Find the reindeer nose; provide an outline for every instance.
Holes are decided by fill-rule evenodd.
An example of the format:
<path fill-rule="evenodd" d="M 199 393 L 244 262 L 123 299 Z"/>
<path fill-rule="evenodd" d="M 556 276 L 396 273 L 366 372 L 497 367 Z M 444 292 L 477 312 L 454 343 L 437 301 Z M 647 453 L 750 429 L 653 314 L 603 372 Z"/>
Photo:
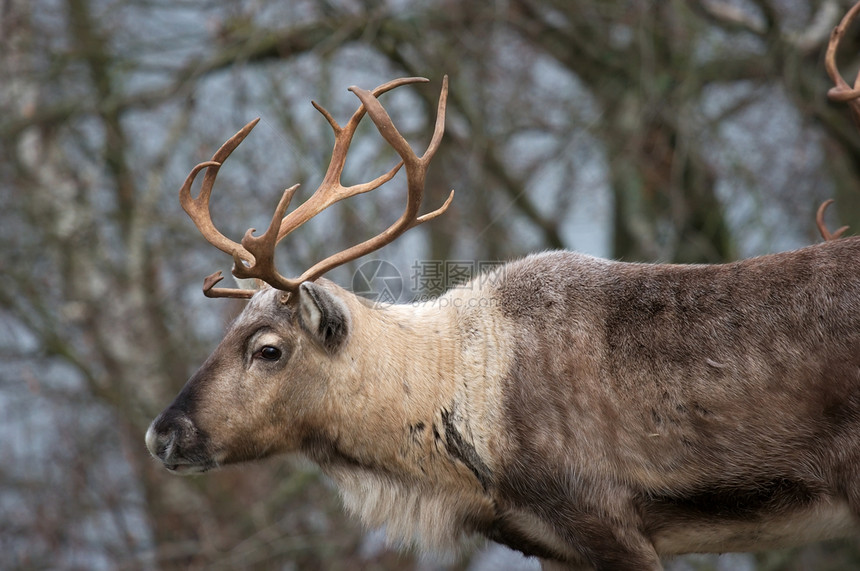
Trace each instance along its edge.
<path fill-rule="evenodd" d="M 176 435 L 172 432 L 166 433 L 161 433 L 156 430 L 154 421 L 149 427 L 146 434 L 145 440 L 147 448 L 151 454 L 158 459 L 164 461 L 168 455 L 169 451 L 176 439 Z"/>
<path fill-rule="evenodd" d="M 147 431 L 145 439 L 147 448 L 154 457 L 162 462 L 167 469 L 174 473 L 189 474 L 204 472 L 218 466 L 218 461 L 212 454 L 208 437 L 195 424 L 186 412 L 180 408 L 170 407 L 153 421 Z"/>
<path fill-rule="evenodd" d="M 169 423 L 165 422 L 163 413 L 151 423 L 146 433 L 145 440 L 147 448 L 152 455 L 163 462 L 171 454 L 178 437 L 177 431 L 172 428 Z"/>
<path fill-rule="evenodd" d="M 156 418 L 148 428 L 145 439 L 147 448 L 152 455 L 166 464 L 171 464 L 171 460 L 182 456 L 179 444 L 180 442 L 187 441 L 189 436 L 195 431 L 192 423 L 185 413 L 177 409 L 169 408 Z"/>

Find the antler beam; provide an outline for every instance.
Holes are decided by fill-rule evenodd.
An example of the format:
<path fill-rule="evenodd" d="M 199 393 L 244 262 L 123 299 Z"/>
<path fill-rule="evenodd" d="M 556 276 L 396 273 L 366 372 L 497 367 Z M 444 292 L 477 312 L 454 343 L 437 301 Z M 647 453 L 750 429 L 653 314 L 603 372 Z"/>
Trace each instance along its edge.
<path fill-rule="evenodd" d="M 860 129 L 860 72 L 858 72 L 853 88 L 843 79 L 836 65 L 836 57 L 841 39 L 852 24 L 860 11 L 860 2 L 857 2 L 845 15 L 837 26 L 831 33 L 825 57 L 825 68 L 835 86 L 828 91 L 828 97 L 833 101 L 847 103 L 855 125 Z M 844 226 L 832 233 L 828 230 L 824 221 L 824 214 L 828 206 L 835 201 L 830 198 L 820 205 L 816 214 L 816 223 L 823 240 L 828 241 L 839 238 L 849 227 Z"/>
<path fill-rule="evenodd" d="M 356 87 L 349 88 L 362 102 L 362 110 L 366 110 L 380 133 L 402 158 L 399 167 L 404 164 L 407 175 L 407 204 L 404 212 L 398 220 L 377 236 L 342 251 L 314 265 L 298 278 L 298 282 L 311 281 L 336 267 L 381 248 L 394 240 L 408 230 L 445 212 L 452 202 L 454 194 L 453 189 L 444 204 L 436 210 L 423 216 L 417 216 L 423 198 L 424 186 L 427 166 L 438 148 L 444 132 L 444 126 L 448 88 L 448 79 L 445 75 L 440 95 L 433 137 L 423 156 L 419 158 L 393 124 L 392 120 L 379 102 L 374 92 L 369 92 Z"/>
<path fill-rule="evenodd" d="M 843 226 L 834 232 L 831 233 L 828 229 L 824 221 L 824 215 L 827 208 L 835 201 L 832 199 L 828 199 L 821 204 L 818 209 L 816 215 L 816 223 L 819 231 L 822 237 L 825 241 L 829 241 L 837 239 L 846 231 L 850 228 L 847 226 Z"/>
<path fill-rule="evenodd" d="M 848 103 L 851 113 L 856 125 L 860 128 L 860 72 L 855 80 L 853 88 L 843 79 L 836 65 L 836 54 L 842 37 L 860 12 L 860 1 L 847 12 L 837 27 L 832 31 L 825 57 L 825 66 L 828 74 L 836 86 L 828 90 L 828 97 L 834 101 Z"/>
<path fill-rule="evenodd" d="M 246 232 L 240 244 L 230 240 L 217 230 L 211 220 L 209 201 L 217 173 L 224 161 L 247 136 L 260 119 L 251 121 L 220 147 L 211 160 L 199 164 L 192 169 L 180 190 L 180 202 L 203 236 L 213 245 L 234 258 L 233 275 L 240 278 L 257 278 L 282 291 L 295 292 L 304 281 L 312 281 L 334 268 L 383 247 L 408 230 L 445 212 L 452 202 L 454 191 L 439 209 L 422 216 L 418 215 L 423 196 L 427 168 L 443 137 L 448 86 L 448 78 L 444 76 L 433 136 L 426 152 L 419 158 L 396 128 L 377 97 L 399 86 L 429 81 L 424 78 L 399 78 L 368 91 L 355 87 L 349 88 L 363 103 L 342 128 L 328 111 L 313 101 L 314 106 L 326 119 L 334 131 L 335 142 L 330 163 L 322 183 L 306 201 L 289 214 L 284 215 L 299 185 L 284 191 L 268 228 L 261 236 L 255 238 L 253 228 Z M 275 247 L 280 240 L 322 211 L 340 200 L 376 189 L 392 179 L 404 164 L 407 175 L 407 204 L 404 212 L 398 220 L 377 236 L 333 255 L 315 264 L 297 278 L 286 278 L 277 271 L 274 258 Z M 355 131 L 365 114 L 369 114 L 380 133 L 401 157 L 402 161 L 386 173 L 369 182 L 350 186 L 342 185 L 341 178 L 349 148 Z M 255 290 L 218 288 L 213 287 L 223 278 L 219 272 L 206 277 L 203 292 L 209 297 L 249 298 Z M 196 176 L 204 168 L 206 172 L 198 198 L 193 198 L 190 190 Z"/>

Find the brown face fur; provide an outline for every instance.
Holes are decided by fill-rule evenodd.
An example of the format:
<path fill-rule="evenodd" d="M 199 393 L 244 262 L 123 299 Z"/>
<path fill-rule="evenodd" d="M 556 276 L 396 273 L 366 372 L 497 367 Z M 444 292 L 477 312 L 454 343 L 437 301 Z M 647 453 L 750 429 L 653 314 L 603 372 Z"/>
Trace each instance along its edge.
<path fill-rule="evenodd" d="M 181 472 L 196 472 L 222 465 L 263 458 L 273 454 L 297 450 L 307 425 L 313 422 L 315 412 L 322 402 L 328 379 L 318 365 L 325 361 L 326 351 L 313 333 L 307 330 L 298 309 L 287 303 L 286 296 L 276 290 L 266 288 L 256 295 L 232 325 L 225 337 L 210 357 L 189 381 L 171 405 L 153 423 L 147 435 L 147 443 L 151 451 L 171 469 Z"/>
<path fill-rule="evenodd" d="M 454 289 L 432 304 L 373 308 L 327 281 L 309 285 L 302 303 L 291 309 L 272 289 L 255 297 L 210 359 L 148 431 L 147 445 L 170 468 L 186 473 L 296 449 L 312 457 L 339 483 L 347 507 L 370 525 L 384 525 L 402 541 L 440 550 L 474 531 L 548 561 L 606 569 L 660 569 L 659 555 L 704 551 L 752 550 L 856 534 L 860 502 L 860 443 L 860 278 L 860 239 L 846 239 L 797 251 L 718 266 L 676 266 L 615 263 L 567 252 L 540 254 L 502 267 L 487 279 Z M 279 359 L 267 362 L 260 351 L 266 346 L 278 348 Z"/>

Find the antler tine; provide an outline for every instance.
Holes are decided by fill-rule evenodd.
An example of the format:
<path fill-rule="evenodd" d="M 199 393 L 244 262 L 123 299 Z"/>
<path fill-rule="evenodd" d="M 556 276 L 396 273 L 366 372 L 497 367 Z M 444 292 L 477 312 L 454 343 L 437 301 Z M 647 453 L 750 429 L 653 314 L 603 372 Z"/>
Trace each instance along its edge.
<path fill-rule="evenodd" d="M 234 255 L 234 262 L 233 275 L 240 278 L 258 278 L 278 289 L 286 291 L 296 291 L 302 282 L 286 278 L 279 273 L 275 266 L 274 253 L 281 221 L 299 185 L 297 184 L 285 190 L 276 208 L 269 226 L 265 233 L 258 237 L 253 236 L 254 228 L 247 230 L 242 240 L 242 245 L 254 255 L 255 262 L 251 265 L 243 264 L 241 259 Z"/>
<path fill-rule="evenodd" d="M 424 184 L 427 166 L 437 150 L 443 136 L 448 89 L 448 79 L 445 75 L 440 95 L 433 137 L 424 154 L 419 158 L 407 142 L 395 127 L 391 118 L 379 102 L 375 93 L 355 87 L 349 88 L 362 102 L 363 106 L 381 134 L 400 156 L 407 172 L 407 205 L 399 219 L 380 234 L 329 257 L 310 268 L 298 278 L 298 282 L 311 281 L 333 268 L 348 262 L 387 245 L 406 231 L 445 212 L 453 200 L 454 190 L 440 208 L 423 216 L 417 216 L 423 198 Z"/>
<path fill-rule="evenodd" d="M 417 219 L 417 211 L 422 199 L 427 165 L 437 151 L 443 135 L 448 87 L 447 76 L 444 76 L 433 137 L 424 154 L 419 158 L 406 140 L 395 127 L 389 115 L 373 94 L 365 90 L 355 87 L 350 88 L 362 102 L 372 120 L 381 134 L 400 156 L 407 169 L 408 199 L 407 210 L 401 218 L 409 218 L 413 220 Z"/>
<path fill-rule="evenodd" d="M 408 195 L 406 210 L 395 225 L 402 224 L 408 229 L 437 216 L 445 210 L 453 198 L 453 191 L 441 208 L 424 216 L 419 217 L 417 213 L 422 201 L 426 168 L 438 149 L 444 132 L 448 86 L 448 78 L 444 75 L 437 112 L 436 122 L 430 144 L 423 155 L 419 158 L 406 140 L 393 124 L 391 118 L 373 94 L 356 87 L 350 88 L 359 98 L 367 109 L 369 115 L 380 133 L 401 157 L 402 161 L 406 166 Z"/>
<path fill-rule="evenodd" d="M 242 250 L 248 253 L 254 261 L 249 263 L 242 259 L 237 253 L 233 253 L 234 263 L 232 272 L 235 277 L 242 278 L 255 278 L 261 280 L 278 289 L 289 291 L 295 291 L 301 282 L 285 278 L 277 271 L 274 261 L 274 252 L 279 224 L 299 185 L 297 184 L 285 190 L 276 208 L 269 226 L 265 233 L 258 237 L 252 236 L 256 229 L 252 228 L 247 230 L 242 240 Z M 208 297 L 251 298 L 256 290 L 241 289 L 215 288 L 214 286 L 223 279 L 220 271 L 205 277 L 203 288 L 204 294 Z"/>
<path fill-rule="evenodd" d="M 824 221 L 824 216 L 826 209 L 835 201 L 832 199 L 828 199 L 821 204 L 818 209 L 816 215 L 816 223 L 819 231 L 822 237 L 825 241 L 829 241 L 837 239 L 850 227 L 844 226 L 832 233 L 828 230 Z"/>
<path fill-rule="evenodd" d="M 847 12 L 837 27 L 832 31 L 825 57 L 825 67 L 835 86 L 828 91 L 828 97 L 834 101 L 848 103 L 855 124 L 860 128 L 860 71 L 855 81 L 853 88 L 843 79 L 836 65 L 836 56 L 841 38 L 860 12 L 860 1 Z"/>
<path fill-rule="evenodd" d="M 219 148 L 210 161 L 203 162 L 195 166 L 190 172 L 179 191 L 179 197 L 181 205 L 206 240 L 220 250 L 253 265 L 254 256 L 239 244 L 229 239 L 216 229 L 212 221 L 209 207 L 210 197 L 218 171 L 221 165 L 247 136 L 261 119 L 257 118 L 246 125 Z M 196 199 L 191 196 L 191 187 L 198 173 L 205 168 L 207 169 L 200 191 Z"/>
<path fill-rule="evenodd" d="M 247 299 L 253 296 L 256 290 L 225 288 L 219 288 L 213 287 L 223 279 L 222 272 L 218 271 L 204 278 L 203 292 L 206 297 L 215 298 L 234 298 Z"/>
<path fill-rule="evenodd" d="M 312 101 L 313 106 L 323 115 L 330 125 L 335 135 L 335 142 L 330 163 L 322 182 L 310 198 L 288 215 L 281 223 L 278 235 L 278 241 L 322 211 L 340 200 L 376 189 L 393 178 L 402 166 L 401 162 L 384 174 L 371 181 L 346 187 L 341 184 L 341 177 L 345 164 L 348 151 L 354 134 L 366 112 L 365 105 L 360 106 L 342 128 L 327 110 L 317 103 Z M 372 90 L 374 98 L 403 85 L 428 82 L 428 79 L 419 77 L 409 77 L 396 79 L 379 86 Z"/>

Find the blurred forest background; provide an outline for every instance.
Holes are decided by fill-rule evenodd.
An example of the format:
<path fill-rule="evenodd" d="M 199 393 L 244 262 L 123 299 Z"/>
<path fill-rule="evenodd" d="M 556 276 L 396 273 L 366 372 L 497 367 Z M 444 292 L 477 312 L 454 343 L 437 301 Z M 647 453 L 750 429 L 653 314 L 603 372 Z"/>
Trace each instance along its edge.
<path fill-rule="evenodd" d="M 408 274 L 417 260 L 501 261 L 546 248 L 568 248 L 630 261 L 717 262 L 815 243 L 814 209 L 825 197 L 838 199 L 829 221 L 860 227 L 860 136 L 844 106 L 828 102 L 823 57 L 827 37 L 851 3 L 834 0 L 314 0 L 252 1 L 144 0 L 0 0 L 0 459 L 0 551 L 3 569 L 357 569 L 502 568 L 497 552 L 483 548 L 451 566 L 394 553 L 343 514 L 334 490 L 312 465 L 288 457 L 193 478 L 171 477 L 150 459 L 143 442 L 144 430 L 214 346 L 242 302 L 205 299 L 200 290 L 203 275 L 230 268 L 230 259 L 204 242 L 178 205 L 177 190 L 188 171 L 254 116 L 263 121 L 222 169 L 213 199 L 213 217 L 227 235 L 237 240 L 248 227 L 265 228 L 283 188 L 301 181 L 300 200 L 320 182 L 333 144 L 329 127 L 308 103 L 313 97 L 344 122 L 358 104 L 346 86 L 373 87 L 397 76 L 421 75 L 433 81 L 383 95 L 383 102 L 419 152 L 427 145 L 442 75 L 451 76 L 447 134 L 429 172 L 425 211 L 439 206 L 452 188 L 458 191 L 450 211 L 377 253 Z M 295 275 L 325 255 L 375 234 L 400 215 L 404 183 L 399 179 L 385 188 L 340 204 L 293 235 L 279 249 L 282 273 Z M 752 556 L 679 558 L 670 569 L 857 569 L 856 544 L 848 542 Z M 347 167 L 346 182 L 368 181 L 397 162 L 369 122 L 360 129 Z M 860 31 L 854 29 L 839 56 L 844 77 L 856 74 Z M 356 264 L 327 276 L 348 287 Z M 510 557 L 505 566 L 527 568 L 534 563 Z"/>

